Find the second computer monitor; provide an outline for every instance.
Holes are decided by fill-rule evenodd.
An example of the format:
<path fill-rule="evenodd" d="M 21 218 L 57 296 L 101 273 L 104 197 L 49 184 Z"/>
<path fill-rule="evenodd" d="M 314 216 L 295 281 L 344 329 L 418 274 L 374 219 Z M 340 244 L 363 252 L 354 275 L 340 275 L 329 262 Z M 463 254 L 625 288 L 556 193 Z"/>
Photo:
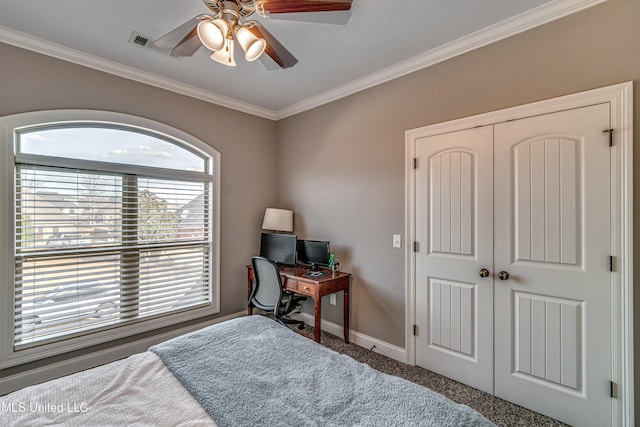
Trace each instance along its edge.
<path fill-rule="evenodd" d="M 328 241 L 312 240 L 298 240 L 297 245 L 297 261 L 301 264 L 310 265 L 313 270 L 320 266 L 327 267 L 330 259 L 330 244 Z"/>

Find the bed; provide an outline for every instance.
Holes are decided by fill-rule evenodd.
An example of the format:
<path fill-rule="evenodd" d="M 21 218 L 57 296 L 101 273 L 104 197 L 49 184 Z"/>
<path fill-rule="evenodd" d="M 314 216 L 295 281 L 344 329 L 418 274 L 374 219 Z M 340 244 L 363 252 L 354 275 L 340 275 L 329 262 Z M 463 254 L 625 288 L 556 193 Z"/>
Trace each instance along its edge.
<path fill-rule="evenodd" d="M 250 426 L 261 425 L 284 426 L 493 426 L 486 418 L 467 406 L 455 403 L 445 397 L 412 382 L 380 372 L 314 342 L 263 316 L 247 316 L 220 323 L 167 341 L 152 347 L 147 351 L 119 361 L 20 390 L 0 398 L 0 425 L 58 425 L 97 426 L 101 425 L 198 426 Z"/>

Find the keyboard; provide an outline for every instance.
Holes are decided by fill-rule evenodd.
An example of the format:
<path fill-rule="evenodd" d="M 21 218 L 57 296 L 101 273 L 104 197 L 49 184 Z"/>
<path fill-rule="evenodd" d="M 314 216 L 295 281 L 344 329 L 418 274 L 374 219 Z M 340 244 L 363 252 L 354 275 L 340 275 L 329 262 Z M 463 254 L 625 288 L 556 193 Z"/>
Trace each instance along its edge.
<path fill-rule="evenodd" d="M 320 278 L 324 277 L 328 275 L 328 273 L 321 271 L 312 271 L 305 273 L 302 275 L 303 277 L 316 278 Z"/>

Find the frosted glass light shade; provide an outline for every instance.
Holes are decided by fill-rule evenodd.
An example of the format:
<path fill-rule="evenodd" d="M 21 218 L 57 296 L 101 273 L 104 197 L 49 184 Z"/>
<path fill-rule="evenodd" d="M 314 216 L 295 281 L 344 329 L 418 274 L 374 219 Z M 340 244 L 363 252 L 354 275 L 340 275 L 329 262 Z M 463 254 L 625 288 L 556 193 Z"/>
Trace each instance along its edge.
<path fill-rule="evenodd" d="M 221 49 L 213 53 L 210 57 L 211 59 L 224 65 L 231 66 L 237 66 L 234 57 L 234 44 L 233 40 L 225 39 L 225 46 Z"/>
<path fill-rule="evenodd" d="M 264 221 L 263 219 L 262 229 L 267 230 L 289 232 L 293 232 L 293 211 L 289 210 L 280 209 L 272 208 L 268 208 L 265 210 Z"/>
<path fill-rule="evenodd" d="M 237 29 L 235 33 L 237 41 L 245 52 L 245 59 L 248 61 L 253 61 L 257 59 L 264 51 L 266 47 L 266 43 L 265 40 L 254 35 L 251 31 L 244 27 L 236 27 Z"/>
<path fill-rule="evenodd" d="M 221 50 L 224 46 L 228 27 L 227 23 L 221 19 L 209 20 L 211 19 L 204 19 L 197 25 L 197 33 L 200 40 L 204 46 L 210 50 L 215 51 Z"/>

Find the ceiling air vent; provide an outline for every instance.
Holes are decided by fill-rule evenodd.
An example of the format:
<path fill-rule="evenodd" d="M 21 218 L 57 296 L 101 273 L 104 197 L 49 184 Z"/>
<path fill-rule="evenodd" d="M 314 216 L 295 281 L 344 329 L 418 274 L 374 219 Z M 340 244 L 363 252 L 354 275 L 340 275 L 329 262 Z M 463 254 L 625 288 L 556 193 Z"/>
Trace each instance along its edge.
<path fill-rule="evenodd" d="M 131 43 L 136 44 L 145 47 L 149 41 L 149 38 L 141 34 L 134 31 L 133 31 L 128 41 Z"/>

